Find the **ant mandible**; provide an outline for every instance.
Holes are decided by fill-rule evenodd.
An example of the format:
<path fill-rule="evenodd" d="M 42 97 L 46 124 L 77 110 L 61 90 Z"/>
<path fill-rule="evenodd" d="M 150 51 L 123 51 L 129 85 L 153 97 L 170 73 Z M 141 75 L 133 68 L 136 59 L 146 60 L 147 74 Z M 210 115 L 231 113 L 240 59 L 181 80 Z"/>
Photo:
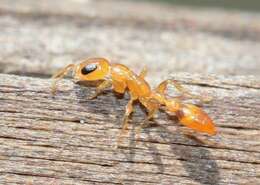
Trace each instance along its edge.
<path fill-rule="evenodd" d="M 166 98 L 166 91 L 168 84 L 172 84 L 183 96 L 199 99 L 205 101 L 202 97 L 191 94 L 178 83 L 174 80 L 166 80 L 162 82 L 153 90 L 151 88 L 144 78 L 147 72 L 146 68 L 143 69 L 139 75 L 136 74 L 123 64 L 112 64 L 107 60 L 103 58 L 89 58 L 77 64 L 70 64 L 53 75 L 53 80 L 52 93 L 55 94 L 56 90 L 57 82 L 61 79 L 71 70 L 73 70 L 73 77 L 75 82 L 98 81 L 102 80 L 102 83 L 97 86 L 95 94 L 88 99 L 94 99 L 106 89 L 112 87 L 113 90 L 118 93 L 123 94 L 128 91 L 130 98 L 125 111 L 122 129 L 119 135 L 118 144 L 120 141 L 122 136 L 128 128 L 128 122 L 130 114 L 133 112 L 133 102 L 137 100 L 146 108 L 148 113 L 144 122 L 140 125 L 138 130 L 148 125 L 149 120 L 153 118 L 158 109 L 163 108 L 163 110 L 173 113 L 176 115 L 180 123 L 198 132 L 202 132 L 211 135 L 216 135 L 216 129 L 212 120 L 204 111 L 195 105 L 183 102 L 180 97 Z"/>

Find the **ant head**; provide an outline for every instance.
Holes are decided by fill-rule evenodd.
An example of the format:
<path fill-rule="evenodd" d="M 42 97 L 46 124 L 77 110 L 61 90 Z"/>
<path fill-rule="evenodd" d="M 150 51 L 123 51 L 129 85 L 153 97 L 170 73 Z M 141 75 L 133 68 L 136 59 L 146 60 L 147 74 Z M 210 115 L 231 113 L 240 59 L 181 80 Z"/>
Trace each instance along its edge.
<path fill-rule="evenodd" d="M 74 78 L 79 81 L 89 81 L 104 80 L 107 75 L 108 75 L 110 68 L 109 63 L 106 59 L 102 58 L 90 58 L 78 64 L 75 70 L 75 74 Z"/>

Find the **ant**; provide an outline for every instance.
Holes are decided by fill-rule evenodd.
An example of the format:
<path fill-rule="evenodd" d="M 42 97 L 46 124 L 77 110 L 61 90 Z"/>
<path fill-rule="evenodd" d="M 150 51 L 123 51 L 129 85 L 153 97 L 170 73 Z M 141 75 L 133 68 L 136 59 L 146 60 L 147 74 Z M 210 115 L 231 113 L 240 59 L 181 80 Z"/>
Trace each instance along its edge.
<path fill-rule="evenodd" d="M 77 64 L 70 64 L 53 75 L 52 93 L 56 94 L 57 82 L 61 79 L 71 70 L 73 70 L 73 78 L 75 83 L 81 82 L 98 81 L 102 81 L 97 87 L 94 95 L 88 99 L 94 99 L 106 89 L 112 87 L 113 90 L 118 93 L 123 94 L 127 91 L 130 95 L 130 99 L 127 105 L 123 119 L 122 129 L 118 138 L 118 144 L 120 141 L 122 136 L 126 131 L 128 127 L 128 122 L 130 114 L 133 112 L 133 103 L 137 100 L 146 108 L 148 113 L 143 123 L 138 128 L 138 133 L 143 128 L 149 125 L 149 120 L 153 118 L 156 112 L 161 108 L 167 112 L 174 113 L 178 119 L 180 123 L 193 130 L 199 132 L 207 133 L 209 135 L 216 135 L 216 129 L 212 120 L 203 110 L 192 104 L 182 102 L 183 97 L 188 97 L 198 99 L 204 102 L 208 101 L 200 96 L 194 95 L 185 89 L 175 80 L 166 80 L 160 83 L 153 91 L 145 79 L 144 79 L 147 73 L 147 69 L 145 67 L 138 76 L 126 66 L 121 64 L 111 64 L 106 58 L 89 58 Z M 169 84 L 173 85 L 182 95 L 176 97 L 168 98 L 165 92 Z"/>

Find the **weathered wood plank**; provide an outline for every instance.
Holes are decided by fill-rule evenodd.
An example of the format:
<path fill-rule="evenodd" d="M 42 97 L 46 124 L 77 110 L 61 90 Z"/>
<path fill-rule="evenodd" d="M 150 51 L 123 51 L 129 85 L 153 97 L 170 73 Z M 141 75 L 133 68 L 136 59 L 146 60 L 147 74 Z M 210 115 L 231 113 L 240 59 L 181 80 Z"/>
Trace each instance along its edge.
<path fill-rule="evenodd" d="M 216 122 L 219 132 L 218 136 L 210 138 L 199 134 L 198 137 L 218 144 L 206 146 L 185 137 L 179 133 L 180 129 L 176 121 L 163 113 L 159 113 L 158 117 L 155 121 L 160 125 L 143 130 L 140 141 L 135 139 L 134 127 L 143 121 L 144 113 L 139 107 L 132 118 L 132 126 L 130 132 L 118 150 L 113 149 L 120 130 L 123 112 L 128 98 L 118 99 L 109 90 L 106 95 L 92 101 L 86 100 L 92 88 L 82 88 L 65 79 L 61 84 L 59 93 L 53 98 L 50 94 L 50 81 L 45 79 L 31 78 L 7 75 L 0 75 L 0 184 L 260 184 L 260 78 L 251 76 L 244 77 L 204 76 L 184 73 L 171 76 L 183 83 L 194 92 L 207 94 L 214 97 L 214 102 L 203 107 Z M 220 10 L 193 10 L 181 8 L 135 3 L 124 1 L 73 1 L 69 0 L 61 1 L 40 0 L 38 1 L 2 0 L 0 4 L 0 72 L 42 76 L 48 76 L 58 69 L 71 62 L 87 56 L 103 56 L 116 61 L 120 61 L 139 71 L 141 66 L 148 65 L 151 73 L 149 80 L 154 85 L 178 71 L 225 74 L 252 74 L 259 76 L 260 66 L 259 45 L 260 21 L 259 14 L 235 12 L 228 13 Z M 162 64 L 158 68 L 158 61 Z"/>
<path fill-rule="evenodd" d="M 62 1 L 40 0 L 36 1 L 32 0 L 22 1 L 24 0 L 2 0 L 0 7 L 2 14 L 11 14 L 26 15 L 31 17 L 36 16 L 56 16 L 70 18 L 76 18 L 76 17 L 89 20 L 100 20 L 104 23 L 110 25 L 119 23 L 125 25 L 153 27 L 176 30 L 179 29 L 186 29 L 194 31 L 203 31 L 233 38 L 254 40 L 259 38 L 260 26 L 259 21 L 260 17 L 258 13 L 253 13 L 237 11 L 227 11 L 219 9 L 192 8 L 164 5 L 160 3 L 148 3 L 144 1 L 135 2 L 120 0 L 101 0 L 97 1 L 93 0 L 86 0 L 80 1 L 66 0 Z"/>
<path fill-rule="evenodd" d="M 125 1 L 74 1 L 68 0 L 64 1 L 38 0 L 18 1 L 3 0 L 0 4 L 0 42 L 5 44 L 0 44 L 0 72 L 31 75 L 49 75 L 66 64 L 73 62 L 86 57 L 103 56 L 115 61 L 127 64 L 132 68 L 137 70 L 142 65 L 148 65 L 158 79 L 180 71 L 204 74 L 213 74 L 260 75 L 260 55 L 259 51 L 260 15 L 251 13 L 227 12 L 216 10 L 193 10 L 168 6 L 152 5 L 145 3 L 136 3 Z M 158 61 L 162 65 L 157 67 Z"/>
<path fill-rule="evenodd" d="M 109 91 L 104 95 L 95 100 L 86 100 L 94 88 L 84 88 L 74 84 L 68 80 L 63 80 L 59 86 L 59 92 L 54 98 L 50 94 L 50 80 L 1 74 L 0 79 L 0 184 L 7 184 L 133 184 L 260 184 L 260 178 L 260 87 L 259 78 L 250 77 L 243 77 L 227 78 L 212 76 L 205 77 L 185 74 L 178 74 L 174 78 L 182 82 L 195 93 L 206 93 L 214 98 L 212 103 L 203 107 L 215 121 L 219 131 L 218 135 L 210 138 L 203 135 L 196 135 L 201 138 L 218 144 L 209 146 L 203 145 L 185 137 L 178 132 L 180 128 L 175 120 L 171 119 L 163 113 L 159 113 L 155 121 L 160 125 L 142 130 L 141 139 L 137 141 L 133 128 L 141 122 L 145 113 L 136 105 L 137 110 L 133 116 L 129 135 L 125 138 L 119 149 L 114 148 L 118 134 L 120 130 L 123 112 L 128 98 L 118 99 Z"/>

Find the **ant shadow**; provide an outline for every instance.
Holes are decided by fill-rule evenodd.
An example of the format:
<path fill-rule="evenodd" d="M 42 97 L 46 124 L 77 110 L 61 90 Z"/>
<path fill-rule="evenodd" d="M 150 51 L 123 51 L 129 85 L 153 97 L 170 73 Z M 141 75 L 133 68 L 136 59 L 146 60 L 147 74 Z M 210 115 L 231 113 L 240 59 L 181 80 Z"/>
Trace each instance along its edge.
<path fill-rule="evenodd" d="M 176 157 L 182 164 L 185 170 L 188 174 L 188 177 L 195 181 L 205 185 L 212 184 L 216 185 L 220 184 L 220 175 L 217 163 L 212 157 L 211 153 L 205 146 L 201 145 L 195 136 L 189 138 L 182 135 L 177 131 L 173 131 L 164 126 L 160 126 L 155 122 L 153 120 L 152 124 L 158 128 L 161 132 L 157 132 L 160 138 L 165 143 L 169 143 L 172 152 Z M 148 147 L 148 149 L 152 151 L 153 158 L 155 163 L 157 164 L 157 168 L 159 173 L 163 174 L 165 170 L 163 165 L 162 160 L 159 154 L 159 150 L 156 147 L 152 142 L 148 144 L 145 142 L 144 146 Z M 149 127 L 143 129 L 143 133 L 145 133 L 145 137 L 149 137 L 146 139 L 150 141 L 154 140 L 151 135 L 151 131 L 150 131 Z M 187 144 L 182 145 L 186 142 Z"/>
<path fill-rule="evenodd" d="M 188 177 L 197 182 L 205 185 L 212 184 L 216 185 L 220 184 L 220 175 L 217 163 L 213 158 L 209 150 L 195 139 L 195 137 L 188 138 L 184 136 L 180 136 L 180 133 L 177 131 L 173 131 L 164 126 L 160 125 L 155 120 L 149 121 L 161 131 L 157 132 L 159 137 L 166 143 L 170 144 L 171 151 L 182 164 L 188 174 Z M 137 126 L 136 122 L 139 123 L 143 121 L 139 118 L 145 118 L 143 112 L 146 112 L 143 107 L 139 108 L 139 104 L 135 102 L 135 108 L 137 108 L 137 111 L 135 111 L 133 116 L 129 119 L 129 125 L 132 128 L 128 130 L 130 132 L 128 150 L 122 150 L 120 146 L 114 153 L 116 156 L 119 150 L 125 157 L 129 165 L 125 167 L 125 171 L 131 171 L 135 162 L 137 147 L 136 133 L 135 131 Z M 147 142 L 137 141 L 142 143 L 149 150 L 154 162 L 158 169 L 158 173 L 162 174 L 166 171 L 159 151 L 154 142 Z M 90 91 L 85 88 L 80 87 L 76 86 L 76 94 L 79 99 L 87 99 L 84 101 L 80 102 L 83 106 L 87 106 L 91 110 L 93 107 L 93 112 L 97 113 L 98 108 L 93 104 L 86 103 L 88 97 L 90 96 Z M 99 111 L 98 112 L 102 113 L 111 114 L 115 114 L 118 119 L 119 124 L 121 124 L 122 116 L 123 115 L 122 110 L 118 111 L 114 105 L 112 109 Z M 145 137 L 150 141 L 154 140 L 150 130 L 151 126 L 146 128 L 142 129 L 142 133 L 145 133 Z M 117 94 L 113 94 L 117 96 L 111 100 L 115 103 L 120 106 L 126 101 L 120 100 L 125 96 L 118 96 Z M 167 119 L 174 124 L 178 124 L 175 118 L 164 113 L 167 115 L 165 119 Z M 110 91 L 105 91 L 100 97 L 107 93 L 113 93 Z M 103 99 L 104 98 L 97 98 L 103 100 Z M 127 139 L 125 136 L 123 139 Z M 182 143 L 188 143 L 183 145 Z M 162 116 L 161 112 L 159 115 Z"/>
<path fill-rule="evenodd" d="M 188 173 L 190 178 L 202 184 L 211 184 L 218 185 L 220 180 L 220 175 L 218 167 L 216 162 L 213 158 L 209 150 L 198 141 L 196 137 L 186 137 L 182 134 L 181 138 L 186 145 L 185 146 L 177 144 L 173 144 L 177 141 L 180 140 L 180 133 L 171 131 L 166 127 L 160 127 L 161 132 L 160 133 L 161 137 L 164 141 L 168 143 L 172 143 L 169 147 L 171 147 L 172 151 L 177 158 L 179 160 L 182 162 L 183 166 Z"/>
<path fill-rule="evenodd" d="M 164 143 L 169 143 L 172 152 L 176 157 L 182 164 L 185 170 L 188 174 L 188 178 L 190 178 L 193 180 L 205 185 L 213 184 L 216 185 L 220 184 L 220 175 L 218 166 L 216 162 L 213 158 L 209 150 L 205 146 L 201 145 L 200 141 L 195 137 L 180 136 L 180 133 L 177 131 L 173 131 L 164 126 L 159 125 L 156 121 L 152 120 L 151 123 L 153 127 L 157 127 L 161 132 L 157 132 L 159 137 L 163 140 Z M 158 173 L 163 174 L 165 170 L 160 153 L 155 143 L 151 142 L 141 142 L 150 151 L 151 151 L 150 155 L 152 156 L 154 163 L 157 167 Z M 136 140 L 135 127 L 136 129 L 135 123 L 131 130 L 129 147 L 130 149 L 129 153 L 126 154 L 126 157 L 129 161 L 134 162 L 135 154 Z M 152 127 L 148 127 L 141 130 L 145 135 L 149 141 L 153 141 L 152 133 L 150 129 L 148 129 Z M 176 124 L 178 124 L 176 120 L 174 121 L 171 116 L 168 116 L 169 120 Z M 188 143 L 183 145 L 182 143 Z"/>

